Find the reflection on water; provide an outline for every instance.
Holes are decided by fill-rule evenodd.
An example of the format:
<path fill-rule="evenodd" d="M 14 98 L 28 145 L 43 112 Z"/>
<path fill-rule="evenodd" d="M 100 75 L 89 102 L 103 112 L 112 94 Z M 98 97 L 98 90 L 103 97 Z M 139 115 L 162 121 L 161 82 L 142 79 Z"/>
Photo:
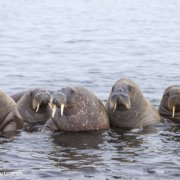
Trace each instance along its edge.
<path fill-rule="evenodd" d="M 17 136 L 0 138 L 1 146 L 0 159 L 1 165 L 1 172 L 11 172 L 21 173 L 22 179 L 27 178 L 27 173 L 29 178 L 34 179 L 35 177 L 42 178 L 57 178 L 61 177 L 63 179 L 86 178 L 95 178 L 106 179 L 118 178 L 131 179 L 135 178 L 139 179 L 164 178 L 173 177 L 173 179 L 179 178 L 179 147 L 180 129 L 176 129 L 176 132 L 168 131 L 172 128 L 162 124 L 153 130 L 135 130 L 123 132 L 119 130 L 110 130 L 95 132 L 74 133 L 66 132 L 58 133 L 52 136 L 51 137 L 37 132 L 30 133 L 26 132 L 22 132 Z"/>
<path fill-rule="evenodd" d="M 103 100 L 107 99 L 113 83 L 121 77 L 128 77 L 138 83 L 147 98 L 154 104 L 158 106 L 164 90 L 168 85 L 179 84 L 180 80 L 180 64 L 179 60 L 180 54 L 180 18 L 180 0 L 154 0 L 150 1 L 146 0 L 97 0 L 55 0 L 51 1 L 47 0 L 7 0 L 0 2 L 0 75 L 1 89 L 11 93 L 35 87 L 41 87 L 55 90 L 65 86 L 80 84 L 88 88 Z M 109 130 L 97 132 L 73 133 L 62 133 L 51 136 L 44 135 L 38 132 L 21 132 L 14 135 L 0 135 L 0 178 L 7 179 L 11 176 L 15 179 L 81 179 L 160 179 L 179 179 L 180 155 L 180 132 L 179 127 L 167 124 L 146 130 L 135 130 L 128 132 L 124 132 L 117 130 Z"/>

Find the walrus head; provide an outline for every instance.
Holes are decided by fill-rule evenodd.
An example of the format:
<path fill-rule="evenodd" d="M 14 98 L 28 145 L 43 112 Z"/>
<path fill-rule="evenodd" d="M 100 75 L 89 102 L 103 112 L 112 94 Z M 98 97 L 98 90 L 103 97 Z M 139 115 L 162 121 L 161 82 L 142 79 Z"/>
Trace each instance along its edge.
<path fill-rule="evenodd" d="M 58 91 L 60 92 L 55 92 L 53 95 L 53 99 L 52 103 L 55 110 L 56 110 L 56 107 L 60 109 L 61 109 L 61 116 L 63 116 L 64 110 L 65 105 L 67 100 L 66 97 L 66 95 L 62 92 Z M 55 111 L 54 112 L 52 116 L 53 117 L 54 117 Z"/>
<path fill-rule="evenodd" d="M 172 86 L 171 86 L 167 88 L 166 88 L 164 93 L 159 107 L 159 111 L 160 115 L 166 118 L 170 119 L 175 122 L 179 121 L 180 123 L 180 86 L 176 85 Z"/>
<path fill-rule="evenodd" d="M 54 109 L 52 103 L 53 98 L 52 97 L 52 96 L 49 91 L 40 89 L 33 89 L 30 94 L 32 99 L 32 106 L 33 108 L 36 112 L 37 113 L 42 111 L 43 113 L 43 110 L 49 106 L 52 110 L 52 115 L 54 111 Z"/>
<path fill-rule="evenodd" d="M 56 107 L 60 109 L 61 114 L 60 114 L 61 116 L 66 115 L 72 114 L 71 115 L 75 112 L 76 112 L 76 109 L 78 109 L 79 105 L 78 106 L 79 101 L 78 103 L 75 97 L 76 97 L 77 94 L 78 96 L 78 94 L 74 88 L 70 87 L 65 87 L 67 88 L 63 88 L 53 94 L 53 99 L 52 103 L 56 110 Z"/>
<path fill-rule="evenodd" d="M 125 89 L 119 88 L 121 89 L 118 89 L 112 92 L 114 93 L 111 94 L 110 101 L 110 109 L 113 111 L 124 111 L 130 109 L 131 105 L 130 98 L 128 92 L 127 92 L 125 87 Z"/>
<path fill-rule="evenodd" d="M 109 98 L 108 102 L 109 106 L 109 108 L 112 112 L 117 111 L 127 111 L 131 109 L 132 105 L 133 104 L 135 100 L 134 99 L 136 98 L 131 98 L 137 95 L 135 93 L 138 91 L 140 91 L 137 85 L 132 81 L 128 79 L 121 79 L 117 81 L 116 81 L 112 88 Z"/>

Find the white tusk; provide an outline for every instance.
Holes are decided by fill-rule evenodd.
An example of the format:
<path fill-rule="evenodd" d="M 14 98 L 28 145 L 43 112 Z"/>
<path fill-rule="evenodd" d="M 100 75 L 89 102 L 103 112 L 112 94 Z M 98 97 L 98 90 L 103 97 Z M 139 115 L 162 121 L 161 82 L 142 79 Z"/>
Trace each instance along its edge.
<path fill-rule="evenodd" d="M 53 108 L 51 103 L 48 103 L 49 106 L 52 111 L 52 107 Z"/>
<path fill-rule="evenodd" d="M 61 104 L 61 116 L 63 116 L 64 108 L 65 104 Z"/>
<path fill-rule="evenodd" d="M 33 109 L 36 109 L 36 104 L 37 104 L 35 99 L 33 99 L 33 104 L 32 102 Z"/>
<path fill-rule="evenodd" d="M 56 110 L 56 105 L 54 105 L 52 109 L 52 118 L 54 118 Z"/>
<path fill-rule="evenodd" d="M 52 104 L 53 100 L 53 96 L 51 96 L 50 101 L 50 103 L 48 104 Z"/>
<path fill-rule="evenodd" d="M 172 118 L 174 118 L 175 114 L 175 106 L 173 106 L 172 114 Z"/>
<path fill-rule="evenodd" d="M 38 112 L 40 104 L 38 103 L 37 105 L 36 112 Z"/>
<path fill-rule="evenodd" d="M 52 111 L 52 115 L 51 115 L 52 117 L 53 119 L 56 111 L 56 105 L 54 105 L 50 103 L 48 103 L 49 106 Z"/>
<path fill-rule="evenodd" d="M 110 104 L 110 108 L 114 113 L 115 109 L 116 111 L 117 103 L 113 103 L 110 98 L 109 106 Z"/>
<path fill-rule="evenodd" d="M 125 103 L 126 108 L 129 109 L 130 107 L 128 103 Z"/>
<path fill-rule="evenodd" d="M 114 105 L 113 112 L 116 110 L 117 104 L 116 102 Z"/>

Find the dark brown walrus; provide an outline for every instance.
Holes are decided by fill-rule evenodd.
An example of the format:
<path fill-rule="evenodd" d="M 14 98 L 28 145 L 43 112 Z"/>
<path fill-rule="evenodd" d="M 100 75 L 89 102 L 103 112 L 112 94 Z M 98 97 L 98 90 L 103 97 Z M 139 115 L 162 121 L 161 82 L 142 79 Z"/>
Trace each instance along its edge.
<path fill-rule="evenodd" d="M 49 119 L 52 114 L 52 106 L 51 101 L 52 103 L 52 96 L 50 92 L 49 94 L 49 91 L 42 89 L 41 89 L 35 88 L 37 89 L 32 89 L 26 92 L 24 92 L 23 96 L 18 100 L 17 105 L 19 111 L 25 123 L 30 124 L 43 124 Z M 16 95 L 12 95 L 12 97 L 16 97 Z"/>
<path fill-rule="evenodd" d="M 86 131 L 93 130 L 108 129 L 109 127 L 109 120 L 106 109 L 105 108 L 102 102 L 91 92 L 85 88 L 80 86 L 76 87 L 70 88 L 72 87 L 63 88 L 59 91 L 55 93 L 54 92 L 54 97 L 53 104 L 55 104 L 58 108 L 55 114 L 54 118 L 51 119 L 47 121 L 42 130 L 43 132 L 50 131 L 62 130 L 67 131 Z"/>
<path fill-rule="evenodd" d="M 160 117 L 157 111 L 153 106 L 143 95 L 143 94 L 137 84 L 131 80 L 127 79 L 123 79 L 117 80 L 113 86 L 108 100 L 106 106 L 109 114 L 110 122 L 114 127 L 118 127 L 131 129 L 136 128 L 142 128 L 158 122 L 160 121 Z"/>
<path fill-rule="evenodd" d="M 23 122 L 21 117 L 18 111 L 16 104 L 12 98 L 2 91 L 0 91 L 0 132 L 4 132 L 15 131 L 18 129 L 21 129 L 23 126 Z"/>
<path fill-rule="evenodd" d="M 159 112 L 161 116 L 167 119 L 169 119 L 176 123 L 180 124 L 180 86 L 178 85 L 173 85 L 175 86 L 171 86 L 165 89 L 161 102 L 159 108 Z"/>

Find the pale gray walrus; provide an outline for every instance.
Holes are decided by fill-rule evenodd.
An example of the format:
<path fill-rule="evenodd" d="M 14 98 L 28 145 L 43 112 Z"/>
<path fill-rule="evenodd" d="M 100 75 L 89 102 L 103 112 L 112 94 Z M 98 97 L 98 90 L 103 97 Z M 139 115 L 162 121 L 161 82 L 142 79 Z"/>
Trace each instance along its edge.
<path fill-rule="evenodd" d="M 162 99 L 160 104 L 159 109 L 158 109 L 161 116 L 167 119 L 170 119 L 172 122 L 180 124 L 180 85 L 172 85 L 174 86 L 169 86 L 169 87 L 165 89 Z"/>
<path fill-rule="evenodd" d="M 17 106 L 20 113 L 23 119 L 26 124 L 43 124 L 49 119 L 52 114 L 54 114 L 54 110 L 52 106 L 52 96 L 50 92 L 46 90 L 37 88 L 36 89 L 32 89 L 22 93 L 22 95 L 17 102 Z M 18 93 L 14 95 L 11 96 L 14 98 L 18 97 Z"/>
<path fill-rule="evenodd" d="M 63 88 L 57 92 L 53 94 L 53 104 L 58 107 L 54 117 L 47 121 L 46 123 L 42 129 L 43 132 L 47 132 L 47 131 L 51 132 L 59 130 L 70 131 L 85 131 L 94 130 L 107 129 L 110 127 L 109 124 L 109 120 L 106 109 L 105 108 L 102 102 L 98 98 L 98 97 L 84 87 L 79 86 L 77 87 L 71 87 Z"/>
<path fill-rule="evenodd" d="M 106 107 L 108 111 L 111 125 L 115 127 L 126 128 L 131 129 L 138 128 L 142 128 L 149 125 L 154 124 L 160 121 L 160 117 L 157 111 L 153 106 L 143 95 L 143 94 L 137 84 L 131 80 L 124 78 L 123 79 L 117 80 L 113 86 L 109 97 L 107 102 Z"/>
<path fill-rule="evenodd" d="M 21 129 L 23 126 L 23 122 L 16 105 L 15 101 L 8 95 L 4 92 L 0 90 L 0 132 L 4 132 L 15 131 L 18 129 Z"/>

